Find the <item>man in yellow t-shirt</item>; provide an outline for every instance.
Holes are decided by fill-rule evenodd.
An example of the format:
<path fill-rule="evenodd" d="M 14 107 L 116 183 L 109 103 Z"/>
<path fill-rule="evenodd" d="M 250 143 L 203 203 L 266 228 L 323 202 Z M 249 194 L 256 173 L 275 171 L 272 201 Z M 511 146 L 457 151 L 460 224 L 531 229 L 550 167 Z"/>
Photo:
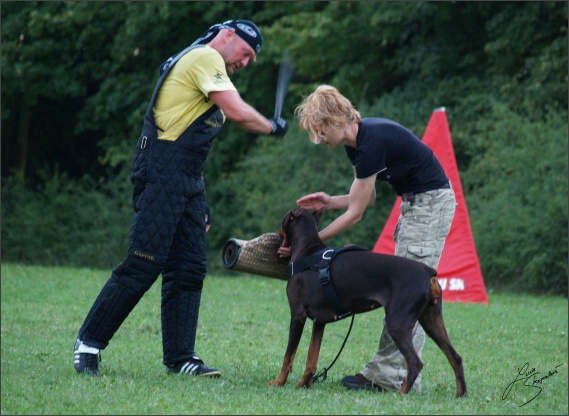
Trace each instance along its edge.
<path fill-rule="evenodd" d="M 154 106 L 154 115 L 159 131 L 158 138 L 164 140 L 176 140 L 188 126 L 215 104 L 212 100 L 208 99 L 211 92 L 237 91 L 235 87 L 227 75 L 224 61 L 219 53 L 214 49 L 206 46 L 198 48 L 187 53 L 174 66 L 161 88 Z"/>
<path fill-rule="evenodd" d="M 78 334 L 74 349 L 74 368 L 80 373 L 99 375 L 100 350 L 106 348 L 112 337 L 144 294 L 162 273 L 162 304 L 161 309 L 163 360 L 168 372 L 219 377 L 221 372 L 204 364 L 194 351 L 202 287 L 206 272 L 206 222 L 207 206 L 202 173 L 211 144 L 227 118 L 246 131 L 281 137 L 287 132 L 287 122 L 281 118 L 268 119 L 243 100 L 228 76 L 254 62 L 262 46 L 262 36 L 257 26 L 249 20 L 231 20 L 213 26 L 189 47 L 168 59 L 160 68 L 160 76 L 144 119 L 142 133 L 137 143 L 132 168 L 134 218 L 131 227 L 128 254 L 114 270 L 92 306 Z"/>

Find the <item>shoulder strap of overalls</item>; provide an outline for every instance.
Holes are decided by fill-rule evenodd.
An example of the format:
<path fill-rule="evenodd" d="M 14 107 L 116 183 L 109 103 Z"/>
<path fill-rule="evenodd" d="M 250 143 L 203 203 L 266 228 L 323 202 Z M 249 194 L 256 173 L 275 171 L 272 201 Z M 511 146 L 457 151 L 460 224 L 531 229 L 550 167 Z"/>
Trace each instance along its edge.
<path fill-rule="evenodd" d="M 157 82 L 152 96 L 150 102 L 150 108 L 153 107 L 154 101 L 163 82 L 170 70 L 180 58 L 181 58 L 188 52 L 193 49 L 206 46 L 201 44 L 192 44 L 173 57 L 173 58 L 161 66 L 161 73 L 160 77 Z"/>

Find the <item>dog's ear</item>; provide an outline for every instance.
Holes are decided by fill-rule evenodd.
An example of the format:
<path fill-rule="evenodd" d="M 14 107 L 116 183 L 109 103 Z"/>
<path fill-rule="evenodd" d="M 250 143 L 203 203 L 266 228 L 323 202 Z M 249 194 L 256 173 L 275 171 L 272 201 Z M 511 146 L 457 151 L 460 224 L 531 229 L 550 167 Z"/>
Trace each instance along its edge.
<path fill-rule="evenodd" d="M 288 212 L 285 215 L 283 219 L 282 228 L 283 229 L 285 228 L 287 224 L 291 222 L 300 215 L 300 211 L 297 209 L 293 209 Z"/>
<path fill-rule="evenodd" d="M 315 211 L 313 212 L 313 216 L 315 220 L 317 225 L 319 224 L 321 218 L 324 211 L 324 208 L 319 209 L 321 210 Z"/>
<path fill-rule="evenodd" d="M 302 210 L 298 208 L 296 209 L 291 210 L 290 214 L 290 220 L 294 220 L 296 218 L 301 216 L 302 212 Z"/>

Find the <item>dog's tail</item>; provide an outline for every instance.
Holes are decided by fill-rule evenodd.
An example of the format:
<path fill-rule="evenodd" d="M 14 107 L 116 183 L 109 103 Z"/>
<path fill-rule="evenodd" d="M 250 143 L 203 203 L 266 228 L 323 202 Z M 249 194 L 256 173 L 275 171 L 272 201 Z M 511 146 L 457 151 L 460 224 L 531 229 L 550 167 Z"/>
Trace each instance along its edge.
<path fill-rule="evenodd" d="M 439 283 L 436 275 L 435 275 L 431 277 L 430 302 L 431 303 L 435 305 L 440 304 L 442 301 L 442 290 Z"/>

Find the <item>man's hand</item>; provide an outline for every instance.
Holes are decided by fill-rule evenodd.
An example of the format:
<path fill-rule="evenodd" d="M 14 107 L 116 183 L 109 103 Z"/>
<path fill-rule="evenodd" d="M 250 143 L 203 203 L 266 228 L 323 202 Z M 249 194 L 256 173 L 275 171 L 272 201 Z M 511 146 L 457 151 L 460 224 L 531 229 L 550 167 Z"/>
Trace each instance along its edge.
<path fill-rule="evenodd" d="M 206 229 L 206 233 L 208 232 L 211 226 L 211 216 L 210 214 L 209 205 L 206 205 L 206 214 L 205 219 Z"/>
<path fill-rule="evenodd" d="M 282 246 L 277 250 L 277 254 L 278 253 L 280 258 L 286 258 L 291 257 L 291 251 L 290 247 L 286 247 Z"/>
<path fill-rule="evenodd" d="M 269 135 L 274 136 L 278 138 L 282 138 L 286 133 L 288 128 L 286 120 L 281 117 L 277 117 L 279 118 L 274 118 L 270 120 L 272 128 L 271 133 L 270 131 Z"/>

